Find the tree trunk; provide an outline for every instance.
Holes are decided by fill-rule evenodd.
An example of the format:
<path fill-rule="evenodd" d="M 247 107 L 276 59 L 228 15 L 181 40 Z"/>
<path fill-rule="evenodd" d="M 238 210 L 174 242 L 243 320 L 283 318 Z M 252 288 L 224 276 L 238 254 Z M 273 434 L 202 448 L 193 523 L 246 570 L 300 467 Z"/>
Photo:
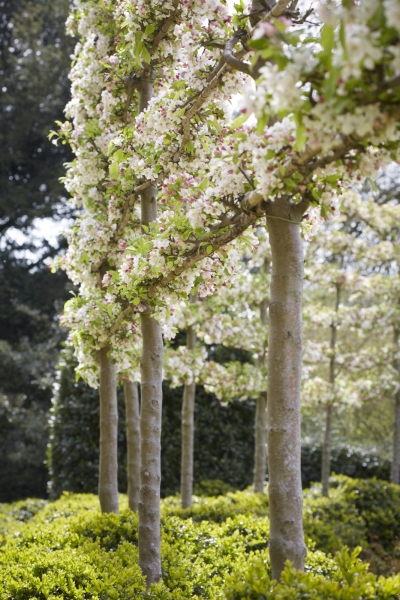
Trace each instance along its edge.
<path fill-rule="evenodd" d="M 398 390 L 395 395 L 394 427 L 393 446 L 393 456 L 391 472 L 391 482 L 395 484 L 400 484 L 400 390 Z M 394 341 L 395 351 L 398 351 L 399 347 L 399 330 L 395 327 L 394 334 Z M 400 363 L 396 360 L 394 366 L 398 373 L 400 373 Z"/>
<path fill-rule="evenodd" d="M 254 491 L 257 493 L 264 494 L 264 488 L 266 469 L 266 417 L 267 397 L 267 393 L 263 393 L 257 398 L 256 405 L 255 428 L 255 435 L 254 476 Z"/>
<path fill-rule="evenodd" d="M 330 402 L 326 407 L 326 412 L 324 438 L 323 442 L 322 451 L 321 482 L 322 480 L 322 496 L 328 497 L 329 491 L 329 481 L 330 475 L 332 431 L 333 415 L 333 404 Z M 340 285 L 336 283 L 335 310 L 334 320 L 331 325 L 331 335 L 330 348 L 331 352 L 330 363 L 329 381 L 333 393 L 335 388 L 336 370 L 336 352 L 337 330 L 337 320 L 340 303 Z M 341 260 L 341 265 L 342 267 L 343 260 Z"/>
<path fill-rule="evenodd" d="M 140 434 L 139 411 L 139 401 L 138 386 L 137 382 L 124 381 L 124 388 L 125 405 L 126 417 L 127 458 L 127 472 L 128 488 L 127 492 L 129 508 L 137 513 L 139 506 L 140 472 Z"/>
<path fill-rule="evenodd" d="M 269 480 L 270 530 L 269 547 L 273 579 L 279 579 L 286 560 L 290 560 L 296 569 L 303 569 L 306 552 L 303 530 L 302 514 L 301 455 L 300 419 L 300 396 L 302 353 L 302 320 L 303 248 L 298 225 L 283 221 L 294 213 L 294 221 L 299 221 L 302 217 L 295 213 L 296 209 L 284 204 L 285 213 L 278 204 L 270 208 L 279 211 L 276 218 L 268 218 L 268 226 L 272 257 L 272 269 L 269 312 L 268 379 L 268 458 Z"/>
<path fill-rule="evenodd" d="M 99 497 L 102 513 L 114 513 L 118 514 L 119 510 L 118 487 L 118 463 L 117 452 L 118 430 L 118 409 L 116 388 L 117 388 L 115 364 L 112 364 L 109 355 L 109 347 L 105 347 L 99 351 L 100 365 L 100 448 L 99 471 Z"/>
<path fill-rule="evenodd" d="M 147 304 L 147 310 L 140 314 L 142 337 L 141 382 L 141 405 L 140 428 L 141 450 L 140 486 L 138 541 L 139 564 L 146 578 L 147 587 L 161 579 L 160 520 L 161 445 L 162 393 L 163 342 L 160 323 L 151 317 L 151 309 Z M 157 190 L 155 186 L 151 186 L 143 191 L 141 195 L 141 224 L 147 226 L 157 220 Z M 143 74 L 140 86 L 139 113 L 147 107 L 152 95 L 152 72 Z"/>
<path fill-rule="evenodd" d="M 264 489 L 267 460 L 267 442 L 266 421 L 267 393 L 262 393 L 256 402 L 255 429 L 254 475 L 254 489 L 255 493 L 264 494 Z M 260 321 L 266 329 L 268 321 L 268 300 L 264 298 L 260 304 Z M 258 363 L 261 368 L 265 366 L 266 356 L 266 346 L 258 357 Z M 263 265 L 263 273 L 269 273 L 269 260 L 265 259 Z"/>
<path fill-rule="evenodd" d="M 193 462 L 194 440 L 194 412 L 196 384 L 194 378 L 191 383 L 184 386 L 182 410 L 182 425 L 181 470 L 181 496 L 182 508 L 189 508 L 192 504 L 193 482 Z M 196 334 L 193 327 L 188 327 L 187 334 L 187 349 L 192 351 L 195 347 L 196 341 Z"/>
<path fill-rule="evenodd" d="M 325 426 L 323 443 L 322 450 L 322 468 L 321 472 L 322 490 L 322 496 L 328 497 L 330 472 L 331 450 L 332 429 L 333 411 L 333 404 L 329 403 L 326 407 L 325 416 Z"/>

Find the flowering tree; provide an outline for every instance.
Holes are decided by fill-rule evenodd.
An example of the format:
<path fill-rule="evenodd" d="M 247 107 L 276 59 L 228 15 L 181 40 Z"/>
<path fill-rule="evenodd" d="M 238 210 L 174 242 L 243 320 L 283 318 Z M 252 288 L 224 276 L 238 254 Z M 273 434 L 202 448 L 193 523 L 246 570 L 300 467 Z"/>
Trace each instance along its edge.
<path fill-rule="evenodd" d="M 62 126 L 60 136 L 72 140 L 77 158 L 67 173 L 67 186 L 84 207 L 83 215 L 70 238 L 70 251 L 66 261 L 69 272 L 82 283 L 81 295 L 68 306 L 68 322 L 73 326 L 83 369 L 100 346 L 114 348 L 121 336 L 130 335 L 136 315 L 141 315 L 143 337 L 141 441 L 141 497 L 139 511 L 139 561 L 150 585 L 161 576 L 159 545 L 159 437 L 162 345 L 160 332 L 168 317 L 168 309 L 191 292 L 208 295 L 237 269 L 243 246 L 258 244 L 251 228 L 267 219 L 272 257 L 269 321 L 268 365 L 270 552 L 273 577 L 278 577 L 287 558 L 298 568 L 303 568 L 305 549 L 303 533 L 300 467 L 300 441 L 301 305 L 303 274 L 303 252 L 300 228 L 313 228 L 315 218 L 330 211 L 343 190 L 359 178 L 373 175 L 379 167 L 397 158 L 399 109 L 399 8 L 396 0 L 366 0 L 359 6 L 345 0 L 339 6 L 322 5 L 318 17 L 323 25 L 311 36 L 306 23 L 309 12 L 302 15 L 285 0 L 279 0 L 271 11 L 256 0 L 249 10 L 241 4 L 231 11 L 223 1 L 142 2 L 99 0 L 77 1 L 70 22 L 88 41 L 76 49 L 74 97 L 69 111 L 74 121 Z M 247 92 L 247 111 L 231 123 L 229 98 L 254 79 L 258 86 Z M 141 195 L 141 229 L 134 204 Z M 98 271 L 104 290 L 94 287 Z M 99 257 L 104 270 L 95 270 Z M 255 124 L 245 120 L 253 112 Z M 104 253 L 114 262 L 103 263 Z M 247 29 L 248 18 L 255 29 Z"/>
<path fill-rule="evenodd" d="M 196 382 L 202 384 L 208 392 L 215 393 L 218 399 L 224 402 L 237 398 L 245 399 L 254 398 L 257 406 L 255 424 L 255 457 L 254 486 L 256 493 L 264 493 L 266 466 L 266 374 L 265 369 L 266 347 L 266 321 L 268 280 L 264 269 L 269 265 L 268 250 L 268 242 L 264 241 L 259 247 L 254 257 L 230 281 L 228 286 L 224 286 L 216 293 L 205 301 L 182 303 L 181 310 L 176 312 L 173 318 L 169 321 L 171 326 L 187 331 L 187 347 L 180 347 L 176 350 L 168 349 L 166 353 L 165 368 L 165 377 L 170 380 L 173 386 L 184 385 L 182 411 L 182 453 L 181 486 L 182 508 L 190 507 L 192 499 L 193 464 L 194 409 Z M 195 346 L 193 342 L 197 337 L 211 345 L 221 344 L 229 348 L 244 349 L 252 353 L 258 364 L 235 361 L 222 364 L 207 359 L 207 353 L 204 347 Z M 254 270 L 262 271 L 255 274 Z"/>
<path fill-rule="evenodd" d="M 386 239 L 398 218 L 396 206 L 378 205 L 372 197 L 362 197 L 354 192 L 349 192 L 342 200 L 342 210 L 309 246 L 307 254 L 308 301 L 305 308 L 305 314 L 308 324 L 305 362 L 309 364 L 307 377 L 304 383 L 304 401 L 322 404 L 325 408 L 325 426 L 322 450 L 322 495 L 328 495 L 332 435 L 334 412 L 359 403 L 364 394 L 366 372 L 371 370 L 371 353 L 376 344 L 371 345 L 371 340 L 383 342 L 381 327 L 387 315 L 375 294 L 377 286 L 373 273 L 377 266 L 382 271 L 382 260 L 393 261 L 393 242 Z"/>

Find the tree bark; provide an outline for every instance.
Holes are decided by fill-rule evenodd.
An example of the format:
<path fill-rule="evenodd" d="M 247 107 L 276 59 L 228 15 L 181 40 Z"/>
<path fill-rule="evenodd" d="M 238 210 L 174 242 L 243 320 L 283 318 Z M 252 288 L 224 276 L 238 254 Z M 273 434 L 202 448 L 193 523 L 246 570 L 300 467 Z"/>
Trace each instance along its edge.
<path fill-rule="evenodd" d="M 193 482 L 193 463 L 194 441 L 194 412 L 196 384 L 194 378 L 191 383 L 184 386 L 182 409 L 182 425 L 181 470 L 181 498 L 182 508 L 189 508 L 192 504 Z M 193 327 L 188 327 L 187 334 L 187 349 L 192 351 L 195 347 L 196 341 L 196 333 Z"/>
<path fill-rule="evenodd" d="M 330 465 L 331 461 L 332 426 L 333 424 L 333 404 L 331 402 L 326 405 L 324 438 L 322 448 L 322 465 L 321 470 L 322 492 L 322 496 L 328 497 L 329 491 L 329 481 L 331 469 Z M 331 385 L 332 392 L 334 392 L 336 375 L 336 352 L 337 330 L 337 318 L 340 305 L 340 285 L 336 283 L 335 308 L 335 313 L 334 320 L 331 325 L 331 335 L 330 348 L 331 352 L 330 361 L 329 382 Z"/>
<path fill-rule="evenodd" d="M 142 337 L 141 379 L 141 405 L 140 428 L 141 450 L 140 486 L 138 541 L 139 564 L 146 578 L 147 587 L 161 579 L 160 518 L 161 447 L 162 387 L 163 343 L 160 323 L 152 318 L 150 305 L 146 305 L 146 310 L 140 314 Z M 150 186 L 141 193 L 141 224 L 147 226 L 157 220 L 157 190 L 155 186 Z M 148 72 L 142 76 L 139 99 L 139 112 L 143 111 L 147 106 L 152 96 L 152 73 Z"/>
<path fill-rule="evenodd" d="M 111 361 L 109 355 L 109 347 L 105 347 L 99 350 L 100 366 L 100 448 L 99 471 L 99 497 L 102 513 L 114 513 L 118 514 L 119 510 L 118 487 L 118 462 L 117 453 L 118 431 L 118 409 L 116 387 L 117 389 L 116 374 L 116 367 Z"/>
<path fill-rule="evenodd" d="M 264 489 L 266 470 L 267 451 L 266 450 L 266 417 L 267 397 L 267 393 L 262 393 L 257 399 L 256 404 L 255 431 L 254 478 L 254 491 L 257 493 L 264 494 Z"/>
<path fill-rule="evenodd" d="M 290 560 L 294 568 L 303 570 L 306 551 L 304 540 L 302 516 L 301 453 L 300 420 L 300 395 L 302 352 L 302 320 L 303 248 L 298 224 L 289 223 L 280 219 L 291 217 L 298 222 L 302 216 L 296 213 L 301 210 L 277 201 L 276 205 L 271 207 L 278 215 L 274 218 L 267 218 L 272 257 L 272 269 L 269 312 L 268 379 L 268 458 L 269 480 L 270 530 L 269 547 L 273 579 L 279 579 L 286 560 Z"/>
<path fill-rule="evenodd" d="M 124 381 L 124 393 L 125 401 L 126 423 L 127 451 L 127 471 L 128 489 L 127 491 L 129 508 L 137 513 L 139 506 L 140 474 L 140 442 L 139 403 L 138 382 Z"/>
<path fill-rule="evenodd" d="M 254 475 L 254 489 L 255 493 L 264 494 L 264 489 L 267 460 L 267 440 L 266 421 L 267 393 L 262 393 L 256 402 L 255 429 Z M 264 298 L 260 304 L 260 319 L 262 324 L 266 329 L 268 321 L 268 300 Z M 258 363 L 261 368 L 265 366 L 266 356 L 266 347 L 264 347 L 262 352 L 258 358 Z M 265 259 L 263 265 L 263 269 L 264 273 L 268 273 L 269 269 L 269 261 Z"/>
<path fill-rule="evenodd" d="M 393 452 L 393 457 L 391 471 L 391 482 L 395 484 L 400 484 L 400 389 L 395 393 L 394 420 Z M 399 348 L 399 331 L 396 327 L 394 330 L 394 343 L 395 351 L 397 352 Z M 400 363 L 395 360 L 394 366 L 397 372 L 400 374 Z"/>

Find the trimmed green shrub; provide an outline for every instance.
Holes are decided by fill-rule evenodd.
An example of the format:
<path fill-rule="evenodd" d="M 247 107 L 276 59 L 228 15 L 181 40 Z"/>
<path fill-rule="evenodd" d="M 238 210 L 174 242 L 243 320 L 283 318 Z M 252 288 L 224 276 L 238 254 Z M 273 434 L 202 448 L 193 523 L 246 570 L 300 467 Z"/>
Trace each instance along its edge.
<path fill-rule="evenodd" d="M 336 600 L 381 600 L 398 599 L 400 592 L 400 574 L 386 579 L 368 572 L 368 566 L 357 559 L 360 548 L 350 551 L 345 547 L 336 556 L 334 561 L 320 554 L 315 563 L 315 557 L 311 556 L 312 562 L 304 573 L 291 569 L 290 564 L 286 566 L 279 583 L 270 579 L 267 561 L 260 556 L 256 556 L 248 562 L 243 571 L 237 571 L 227 579 L 225 594 L 226 600 Z"/>
<path fill-rule="evenodd" d="M 279 584 L 271 580 L 268 551 L 269 522 L 266 516 L 256 516 L 255 510 L 267 512 L 266 501 L 246 490 L 213 498 L 198 497 L 197 520 L 177 514 L 176 497 L 162 501 L 162 558 L 163 580 L 146 591 L 144 579 L 137 564 L 137 515 L 128 510 L 126 497 L 121 496 L 121 515 L 99 514 L 97 497 L 90 495 L 63 494 L 59 500 L 45 504 L 36 514 L 33 506 L 26 518 L 15 519 L 17 526 L 0 549 L 0 599 L 5 600 L 134 600 L 141 598 L 147 600 L 243 600 L 289 599 L 330 600 L 385 600 L 400 598 L 400 576 L 386 579 L 367 572 L 367 566 L 358 560 L 358 549 L 351 552 L 344 549 L 334 558 L 310 547 L 308 552 L 305 573 L 299 573 L 287 567 Z M 3 514 L 21 516 L 21 506 L 4 506 Z M 254 498 L 262 499 L 261 505 L 254 505 Z M 212 511 L 214 520 L 205 519 Z M 232 511 L 228 517 L 228 504 Z"/>

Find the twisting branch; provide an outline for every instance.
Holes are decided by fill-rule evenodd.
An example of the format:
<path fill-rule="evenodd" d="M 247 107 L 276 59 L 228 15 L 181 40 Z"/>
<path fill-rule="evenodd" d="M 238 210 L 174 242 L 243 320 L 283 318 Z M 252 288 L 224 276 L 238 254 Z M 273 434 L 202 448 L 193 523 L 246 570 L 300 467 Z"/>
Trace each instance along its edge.
<path fill-rule="evenodd" d="M 228 64 L 231 69 L 237 70 L 251 76 L 251 65 L 240 60 L 233 55 L 233 50 L 236 44 L 242 39 L 247 39 L 247 31 L 243 29 L 238 29 L 226 44 L 221 58 L 224 62 Z"/>

